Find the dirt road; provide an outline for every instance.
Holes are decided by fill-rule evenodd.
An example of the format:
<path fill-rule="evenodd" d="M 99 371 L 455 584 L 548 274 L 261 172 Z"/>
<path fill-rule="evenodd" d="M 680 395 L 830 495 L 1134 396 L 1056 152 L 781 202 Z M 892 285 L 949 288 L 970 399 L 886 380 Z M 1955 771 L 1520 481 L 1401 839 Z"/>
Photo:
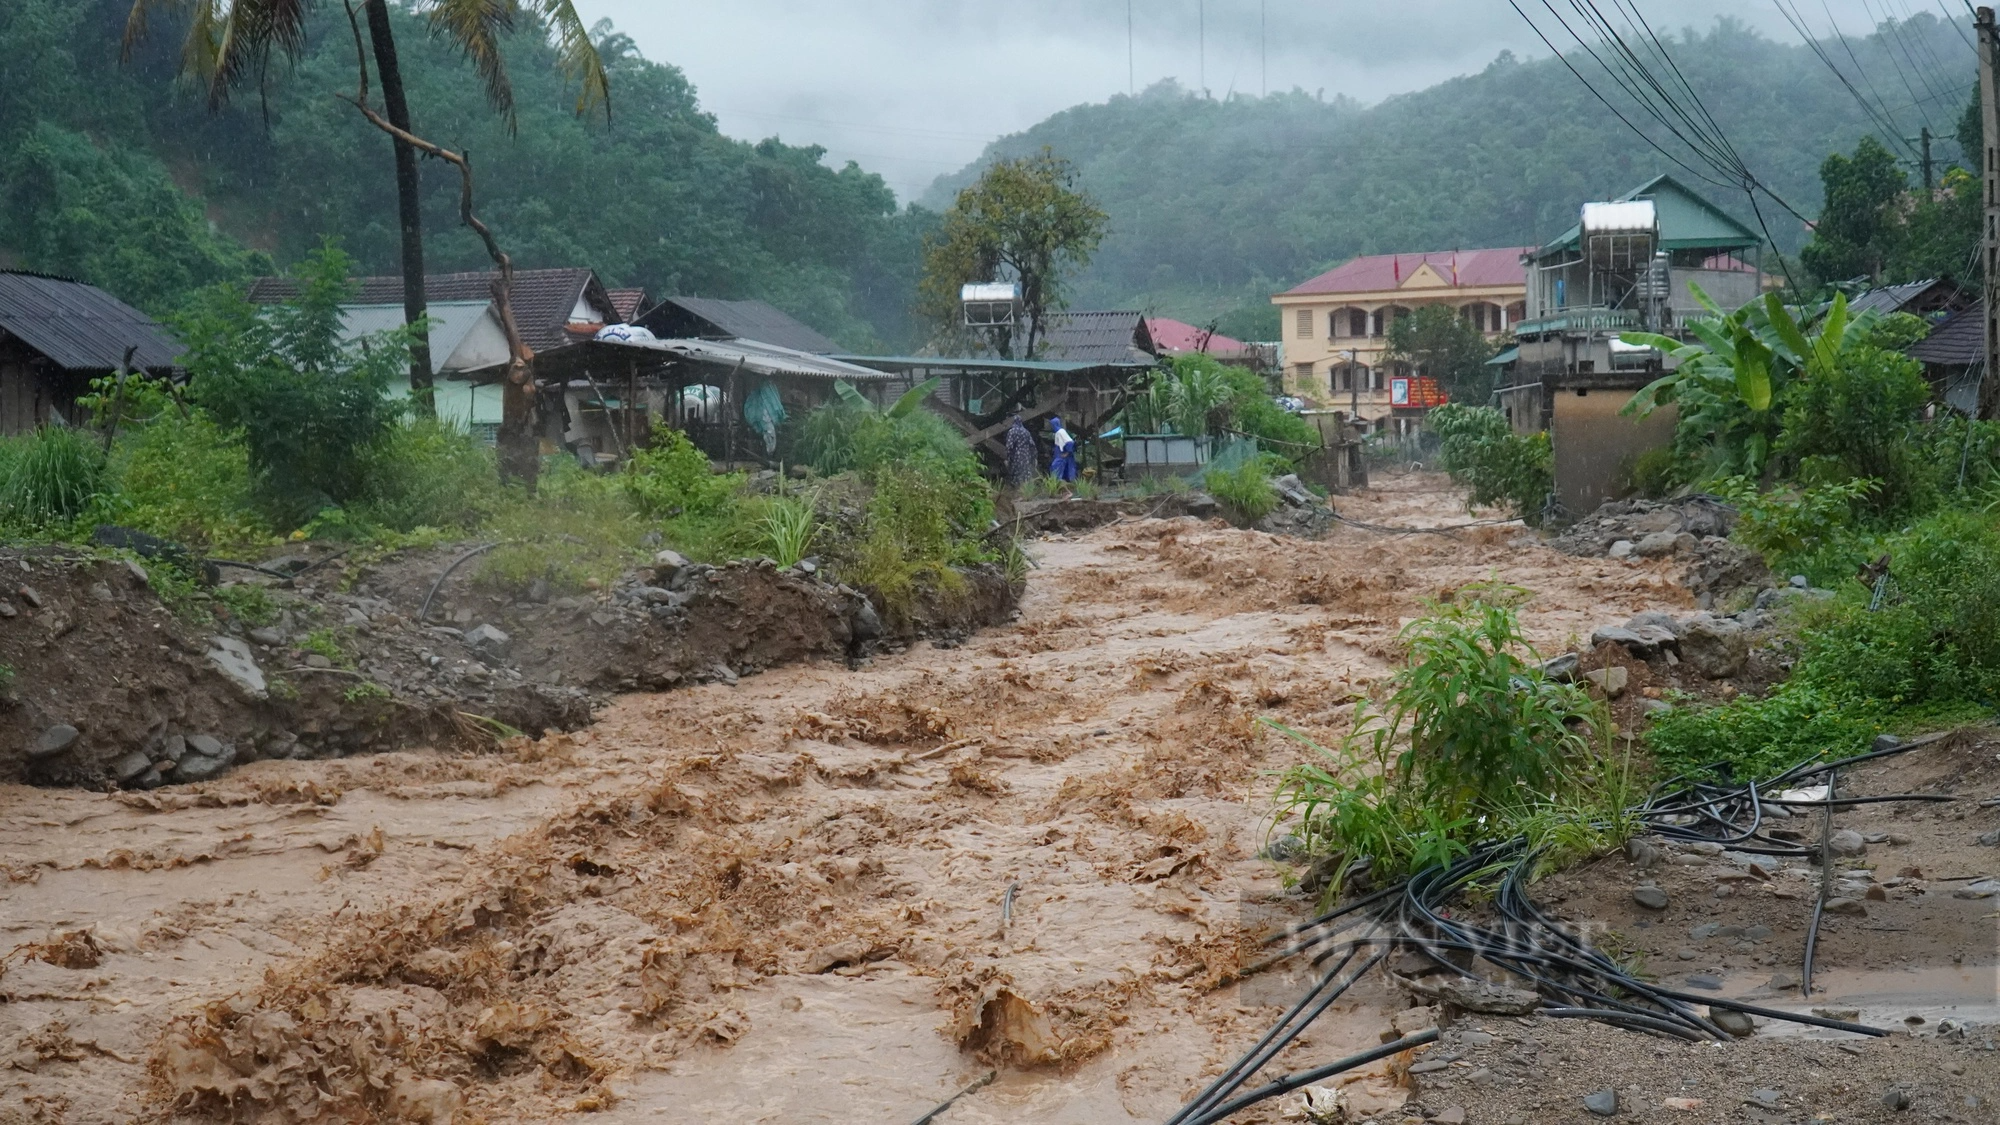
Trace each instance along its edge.
<path fill-rule="evenodd" d="M 1213 987 L 1238 962 L 1244 933 L 1303 905 L 1257 855 L 1269 823 L 1272 776 L 1299 752 L 1252 722 L 1263 715 L 1329 738 L 1343 729 L 1354 699 L 1391 668 L 1395 632 L 1430 597 L 1492 578 L 1532 590 L 1522 621 L 1536 642 L 1555 649 L 1641 610 L 1688 605 L 1668 565 L 1570 558 L 1533 544 L 1517 525 L 1402 537 L 1344 528 L 1316 543 L 1180 520 L 1130 521 L 1038 545 L 1041 562 L 1017 621 L 952 648 L 919 647 L 852 671 L 829 663 L 617 702 L 594 728 L 479 757 L 407 752 L 329 762 L 261 761 L 217 781 L 146 794 L 0 788 L 1 917 L 16 948 L 0 978 L 0 1120 L 125 1121 L 176 1104 L 210 1115 L 226 1103 L 265 1119 L 539 1120 L 569 1108 L 617 1121 L 905 1121 L 996 1068 L 999 1078 L 949 1111 L 951 1123 L 1158 1121 L 1211 1069 L 1256 1038 L 1287 986 Z M 1342 501 L 1342 513 L 1377 524 L 1436 525 L 1466 518 L 1438 478 L 1416 475 Z M 1357 991 L 1276 1065 L 1376 1042 L 1387 997 Z M 1400 1101 L 1404 1092 L 1360 1084 L 1359 1100 Z"/>

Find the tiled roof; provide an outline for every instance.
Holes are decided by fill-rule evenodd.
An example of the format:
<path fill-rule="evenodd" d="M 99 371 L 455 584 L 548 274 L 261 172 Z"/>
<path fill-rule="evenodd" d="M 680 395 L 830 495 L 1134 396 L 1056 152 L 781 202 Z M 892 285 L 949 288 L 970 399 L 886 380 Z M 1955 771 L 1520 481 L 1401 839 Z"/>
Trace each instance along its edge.
<path fill-rule="evenodd" d="M 1905 349 L 1907 354 L 1925 364 L 1941 366 L 1969 366 L 1984 361 L 1984 343 L 1982 327 L 1985 313 L 1980 305 L 1953 313 L 1924 339 Z"/>
<path fill-rule="evenodd" d="M 1250 347 L 1243 342 L 1219 333 L 1211 333 L 1203 341 L 1203 329 L 1188 323 L 1169 318 L 1151 317 L 1145 321 L 1155 347 L 1162 352 L 1184 352 L 1203 351 L 1212 355 L 1235 355 L 1247 352 Z"/>
<path fill-rule="evenodd" d="M 574 338 L 564 329 L 579 298 L 586 296 L 603 317 L 616 315 L 605 290 L 588 268 L 516 270 L 509 302 L 524 343 L 537 353 L 573 344 Z M 474 300 L 491 298 L 495 273 L 486 271 L 430 275 L 425 278 L 426 300 Z M 401 276 L 375 276 L 355 279 L 354 304 L 400 304 L 404 296 Z M 252 284 L 249 299 L 259 303 L 276 303 L 297 295 L 298 283 L 289 278 L 265 277 Z"/>
<path fill-rule="evenodd" d="M 817 354 L 829 354 L 840 349 L 834 341 L 762 300 L 730 300 L 678 296 L 664 298 L 659 305 L 646 312 L 638 322 L 661 338 L 734 337 Z"/>
<path fill-rule="evenodd" d="M 1378 292 L 1398 289 L 1421 265 L 1428 263 L 1448 284 L 1456 277 L 1456 284 L 1464 287 L 1525 286 L 1525 269 L 1521 260 L 1533 247 L 1510 247 L 1502 248 L 1361 256 L 1287 291 L 1284 295 L 1305 295 Z"/>
<path fill-rule="evenodd" d="M 69 279 L 20 271 L 0 271 L 0 329 L 13 335 L 58 366 L 73 371 L 111 371 L 120 366 L 127 348 L 137 348 L 132 357 L 135 367 L 149 370 L 173 367 L 183 350 L 155 321 L 97 287 Z"/>
<path fill-rule="evenodd" d="M 647 293 L 643 288 L 619 288 L 605 291 L 619 322 L 628 324 L 648 306 Z"/>
<path fill-rule="evenodd" d="M 1113 363 L 1120 362 L 1150 362 L 1158 350 L 1147 328 L 1146 319 L 1137 311 L 1065 311 L 1047 314 L 1035 358 L 1056 361 Z"/>

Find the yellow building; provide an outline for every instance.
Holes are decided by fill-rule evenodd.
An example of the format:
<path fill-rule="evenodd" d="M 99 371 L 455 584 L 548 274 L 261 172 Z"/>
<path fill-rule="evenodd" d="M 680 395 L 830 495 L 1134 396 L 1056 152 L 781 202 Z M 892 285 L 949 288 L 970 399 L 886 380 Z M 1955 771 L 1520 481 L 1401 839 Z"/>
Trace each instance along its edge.
<path fill-rule="evenodd" d="M 1318 407 L 1345 411 L 1371 429 L 1381 429 L 1403 404 L 1398 399 L 1413 372 L 1383 359 L 1388 325 L 1425 305 L 1448 304 L 1491 338 L 1498 338 L 1525 315 L 1526 277 L 1522 259 L 1533 247 L 1502 248 L 1359 257 L 1272 298 L 1281 311 L 1283 387 Z"/>

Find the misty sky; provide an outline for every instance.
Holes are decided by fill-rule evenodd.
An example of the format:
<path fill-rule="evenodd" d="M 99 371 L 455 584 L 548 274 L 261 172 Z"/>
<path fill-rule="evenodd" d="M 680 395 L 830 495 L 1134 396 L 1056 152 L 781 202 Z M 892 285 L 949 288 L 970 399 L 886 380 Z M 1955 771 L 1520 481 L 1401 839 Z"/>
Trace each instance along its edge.
<path fill-rule="evenodd" d="M 653 59 L 681 66 L 728 135 L 823 144 L 836 165 L 850 158 L 883 175 L 905 199 L 919 195 L 935 176 L 961 168 L 995 137 L 1026 128 L 1057 110 L 1172 77 L 1191 89 L 1202 81 L 1214 96 L 1296 88 L 1372 101 L 1485 67 L 1503 48 L 1524 56 L 1548 51 L 1504 0 L 1135 0 L 1128 68 L 1127 0 L 577 0 L 588 20 L 610 17 Z M 1656 30 L 1710 25 L 1718 14 L 1731 14 L 1778 41 L 1799 41 L 1771 0 L 1637 0 Z M 1859 35 L 1879 17 L 1924 10 L 1940 16 L 1959 0 L 1807 0 L 1796 5 L 1822 38 L 1832 24 Z M 1538 0 L 1521 0 L 1554 37 L 1561 33 Z"/>

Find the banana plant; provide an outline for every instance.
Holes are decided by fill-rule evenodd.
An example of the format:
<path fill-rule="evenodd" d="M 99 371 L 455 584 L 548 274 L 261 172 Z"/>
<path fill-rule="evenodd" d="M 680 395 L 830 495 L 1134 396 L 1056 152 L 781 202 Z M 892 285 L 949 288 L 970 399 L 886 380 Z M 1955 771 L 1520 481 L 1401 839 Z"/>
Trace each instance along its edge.
<path fill-rule="evenodd" d="M 1680 410 L 1675 443 L 1685 451 L 1701 450 L 1708 476 L 1761 477 L 1781 426 L 1780 407 L 1784 391 L 1792 383 L 1832 369 L 1844 351 L 1865 341 L 1881 315 L 1872 309 L 1851 316 L 1844 293 L 1798 317 L 1774 292 L 1726 314 L 1697 286 L 1689 288 L 1711 315 L 1685 325 L 1695 340 L 1685 341 L 1654 333 L 1634 332 L 1620 337 L 1625 343 L 1655 348 L 1672 361 L 1675 368 L 1638 391 L 1621 412 L 1642 418 L 1669 403 Z"/>
<path fill-rule="evenodd" d="M 933 377 L 907 391 L 885 410 L 880 411 L 883 417 L 891 419 L 901 419 L 914 413 L 920 406 L 923 400 L 937 390 L 943 381 L 940 377 Z M 844 380 L 836 380 L 834 388 L 842 406 L 870 413 L 878 413 L 878 408 L 852 385 Z"/>

